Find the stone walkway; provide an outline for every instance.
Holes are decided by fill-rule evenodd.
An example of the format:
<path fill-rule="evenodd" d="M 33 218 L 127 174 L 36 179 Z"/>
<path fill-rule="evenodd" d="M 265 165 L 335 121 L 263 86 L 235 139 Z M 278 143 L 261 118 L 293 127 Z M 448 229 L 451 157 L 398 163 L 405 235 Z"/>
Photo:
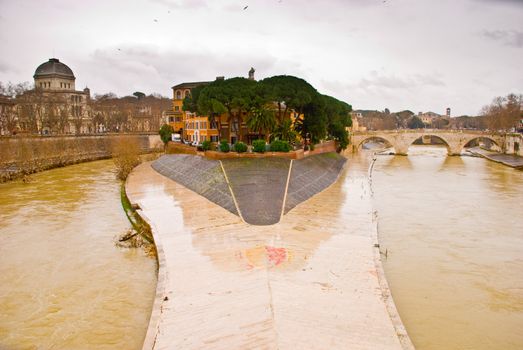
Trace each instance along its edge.
<path fill-rule="evenodd" d="M 476 147 L 467 150 L 474 155 L 478 155 L 485 158 L 514 168 L 523 169 L 523 157 L 516 155 L 511 155 L 488 151 L 480 148 Z"/>
<path fill-rule="evenodd" d="M 388 290 L 380 288 L 381 265 L 374 243 L 375 226 L 366 171 L 344 171 L 338 181 L 322 193 L 298 205 L 277 224 L 270 226 L 254 226 L 245 223 L 237 216 L 181 185 L 157 173 L 147 162 L 136 168 L 128 179 L 127 192 L 132 202 L 140 205 L 142 213 L 152 225 L 158 247 L 160 266 L 158 295 L 144 349 L 396 349 L 409 348 L 410 341 L 404 333 L 396 315 L 387 311 Z"/>

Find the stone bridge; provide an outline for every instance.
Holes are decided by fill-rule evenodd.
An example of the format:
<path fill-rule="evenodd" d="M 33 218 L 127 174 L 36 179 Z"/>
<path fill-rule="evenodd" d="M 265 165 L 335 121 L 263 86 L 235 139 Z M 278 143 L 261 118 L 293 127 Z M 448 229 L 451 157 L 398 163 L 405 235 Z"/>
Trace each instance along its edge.
<path fill-rule="evenodd" d="M 502 133 L 469 130 L 451 130 L 429 129 L 421 129 L 411 130 L 403 129 L 401 130 L 389 130 L 375 131 L 355 132 L 351 133 L 351 143 L 354 151 L 358 151 L 365 142 L 372 140 L 378 140 L 384 142 L 388 146 L 393 147 L 396 155 L 406 155 L 411 144 L 416 140 L 424 136 L 433 136 L 439 138 L 446 146 L 449 155 L 460 155 L 463 149 L 469 142 L 479 138 L 485 138 L 490 140 L 496 144 L 504 152 L 506 134 L 500 134 Z"/>

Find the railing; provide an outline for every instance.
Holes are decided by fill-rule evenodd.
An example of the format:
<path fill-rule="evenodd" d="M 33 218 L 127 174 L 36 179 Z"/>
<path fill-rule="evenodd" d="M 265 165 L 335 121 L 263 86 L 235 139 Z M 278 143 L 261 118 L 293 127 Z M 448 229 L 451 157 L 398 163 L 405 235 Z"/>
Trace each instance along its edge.
<path fill-rule="evenodd" d="M 463 133 L 485 135 L 493 135 L 504 136 L 510 133 L 505 132 L 491 131 L 480 130 L 459 129 L 397 129 L 393 130 L 378 130 L 356 131 L 352 132 L 351 135 L 360 135 L 389 134 L 412 133 L 419 133 L 442 134 L 454 134 Z"/>

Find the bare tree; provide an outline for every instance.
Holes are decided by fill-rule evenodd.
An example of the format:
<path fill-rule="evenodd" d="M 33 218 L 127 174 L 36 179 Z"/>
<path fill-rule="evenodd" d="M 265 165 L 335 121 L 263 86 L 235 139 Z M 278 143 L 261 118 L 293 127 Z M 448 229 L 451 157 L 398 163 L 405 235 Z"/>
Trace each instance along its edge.
<path fill-rule="evenodd" d="M 512 93 L 504 97 L 497 97 L 488 105 L 483 107 L 481 114 L 485 117 L 487 127 L 491 130 L 503 130 L 507 131 L 513 128 L 517 125 L 518 120 L 522 118 L 523 104 L 523 95 L 517 95 Z"/>

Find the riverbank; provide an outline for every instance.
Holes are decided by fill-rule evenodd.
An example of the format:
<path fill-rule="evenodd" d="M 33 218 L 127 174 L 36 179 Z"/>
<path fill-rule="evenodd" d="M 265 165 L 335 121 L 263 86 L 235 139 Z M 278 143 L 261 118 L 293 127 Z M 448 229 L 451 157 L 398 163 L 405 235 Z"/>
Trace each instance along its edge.
<path fill-rule="evenodd" d="M 131 202 L 139 205 L 160 243 L 159 254 L 164 256 L 162 282 L 159 288 L 149 330 L 146 349 L 195 348 L 210 347 L 248 348 L 259 347 L 284 349 L 309 348 L 411 349 L 410 339 L 392 320 L 386 304 L 388 292 L 381 289 L 375 243 L 373 236 L 373 214 L 367 170 L 357 173 L 345 166 L 338 181 L 320 193 L 290 210 L 278 224 L 267 226 L 255 226 L 244 223 L 239 217 L 156 172 L 146 163 L 134 170 L 128 180 L 127 191 Z"/>
<path fill-rule="evenodd" d="M 0 138 L 0 183 L 20 178 L 34 173 L 65 166 L 86 162 L 110 158 L 113 156 L 114 145 L 124 139 L 136 143 L 142 153 L 146 153 L 161 149 L 161 142 L 158 135 L 121 134 L 117 135 L 100 135 L 37 137 L 6 137 Z"/>
<path fill-rule="evenodd" d="M 521 170 L 523 170 L 523 156 L 503 154 L 486 150 L 479 147 L 474 147 L 476 148 L 471 148 L 466 151 L 476 156 L 482 157 L 491 161 L 497 162 L 507 166 Z"/>

